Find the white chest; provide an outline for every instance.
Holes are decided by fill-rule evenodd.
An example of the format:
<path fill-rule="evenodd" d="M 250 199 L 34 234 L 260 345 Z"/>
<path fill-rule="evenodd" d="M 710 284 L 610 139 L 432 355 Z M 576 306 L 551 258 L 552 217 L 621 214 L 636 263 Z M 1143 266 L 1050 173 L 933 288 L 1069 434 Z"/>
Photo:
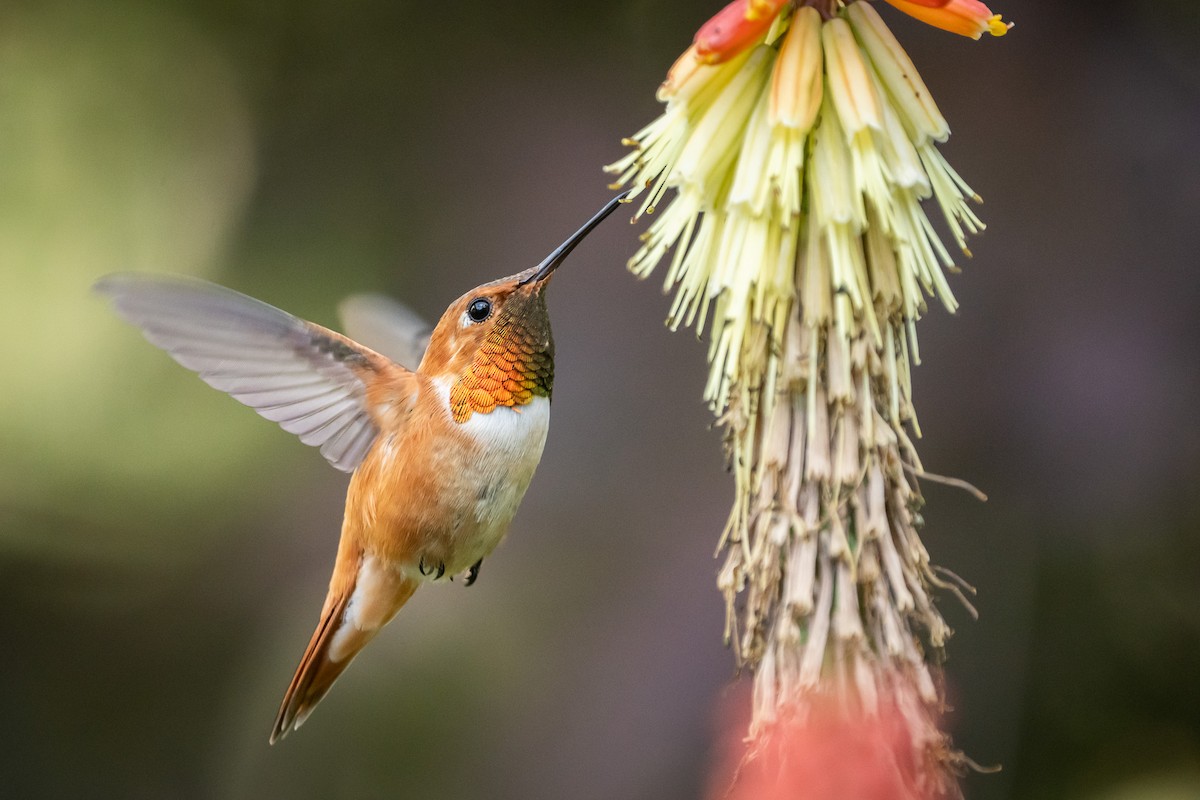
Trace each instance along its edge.
<path fill-rule="evenodd" d="M 468 484 L 479 488 L 473 502 L 473 516 L 479 541 L 475 549 L 490 552 L 504 535 L 523 498 L 542 455 L 548 431 L 550 410 L 550 400 L 544 397 L 535 397 L 529 404 L 512 408 L 499 406 L 488 413 L 475 413 L 457 426 L 478 444 L 475 458 L 462 468 L 472 474 Z M 437 387 L 448 399 L 449 383 Z"/>

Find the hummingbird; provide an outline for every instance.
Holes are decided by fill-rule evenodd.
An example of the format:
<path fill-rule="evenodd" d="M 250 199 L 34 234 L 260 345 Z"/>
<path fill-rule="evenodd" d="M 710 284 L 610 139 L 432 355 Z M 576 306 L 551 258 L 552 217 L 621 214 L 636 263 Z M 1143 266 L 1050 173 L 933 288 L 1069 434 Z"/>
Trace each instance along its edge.
<path fill-rule="evenodd" d="M 538 465 L 547 435 L 554 374 L 554 347 L 545 293 L 553 275 L 573 249 L 625 199 L 617 195 L 537 266 L 478 286 L 452 302 L 430 333 L 410 311 L 360 297 L 342 309 L 349 321 L 384 342 L 399 361 L 341 334 L 224 287 L 194 279 L 118 272 L 98 280 L 94 290 L 110 299 L 115 311 L 179 363 L 314 447 L 337 469 L 351 473 L 339 543 L 327 594 L 318 623 L 285 694 L 269 738 L 272 744 L 302 724 L 346 668 L 421 585 L 463 575 L 468 586 L 474 583 L 482 563 L 503 539 Z"/>

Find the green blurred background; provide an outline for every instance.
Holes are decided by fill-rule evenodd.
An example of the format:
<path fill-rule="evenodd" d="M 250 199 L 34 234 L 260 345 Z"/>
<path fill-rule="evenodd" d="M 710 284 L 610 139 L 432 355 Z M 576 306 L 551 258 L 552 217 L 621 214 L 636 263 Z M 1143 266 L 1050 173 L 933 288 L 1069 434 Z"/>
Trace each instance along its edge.
<path fill-rule="evenodd" d="M 535 263 L 609 196 L 599 167 L 622 153 L 618 142 L 657 114 L 653 88 L 716 3 L 633 0 L 606 4 L 347 2 L 9 2 L 0 7 L 0 315 L 15 338 L 0 397 L 0 793 L 7 797 L 171 797 L 696 798 L 711 763 L 716 712 L 734 679 L 711 556 L 732 492 L 701 395 L 704 350 L 690 334 L 667 335 L 657 280 L 641 285 L 623 271 L 636 231 L 611 221 L 573 255 L 550 298 L 560 356 L 553 428 L 541 468 L 507 541 L 469 591 L 456 584 L 424 591 L 351 669 L 304 730 L 269 749 L 269 725 L 319 611 L 336 542 L 346 481 L 311 450 L 170 362 L 89 294 L 91 281 L 109 271 L 143 268 L 206 276 L 329 326 L 344 293 L 384 290 L 432 317 L 466 288 Z M 980 621 L 942 602 L 957 631 L 947 664 L 956 742 L 980 763 L 1003 763 L 1003 773 L 967 779 L 970 798 L 1200 798 L 1200 434 L 1195 411 L 1200 388 L 1200 224 L 1200 13 L 1193 2 L 996 2 L 1018 26 L 1006 40 L 974 43 L 924 28 L 885 9 L 953 125 L 947 156 L 985 197 L 989 229 L 954 287 L 964 308 L 955 318 L 935 309 L 921 325 L 924 363 L 915 376 L 926 468 L 974 481 L 992 496 L 985 506 L 940 485 L 928 487 L 927 543 L 935 559 L 979 586 Z"/>

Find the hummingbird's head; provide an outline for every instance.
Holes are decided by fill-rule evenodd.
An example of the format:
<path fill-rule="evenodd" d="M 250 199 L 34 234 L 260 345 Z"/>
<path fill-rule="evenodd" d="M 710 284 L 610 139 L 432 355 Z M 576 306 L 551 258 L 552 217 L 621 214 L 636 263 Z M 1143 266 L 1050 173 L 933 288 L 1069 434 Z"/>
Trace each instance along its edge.
<path fill-rule="evenodd" d="M 537 265 L 511 276 L 482 285 L 457 298 L 446 310 L 434 330 L 419 371 L 433 377 L 451 378 L 450 403 L 456 421 L 463 422 L 473 413 L 488 413 L 497 406 L 521 406 L 538 396 L 550 397 L 552 391 L 554 346 L 544 292 L 558 267 L 585 236 L 616 208 L 627 192 L 611 200 L 603 209 Z"/>

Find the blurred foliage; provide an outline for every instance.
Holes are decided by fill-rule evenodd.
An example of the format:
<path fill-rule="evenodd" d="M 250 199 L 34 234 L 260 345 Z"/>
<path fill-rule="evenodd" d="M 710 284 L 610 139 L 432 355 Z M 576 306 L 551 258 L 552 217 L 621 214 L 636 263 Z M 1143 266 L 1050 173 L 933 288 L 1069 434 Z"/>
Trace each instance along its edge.
<path fill-rule="evenodd" d="M 595 6 L 395 3 L 81 2 L 7 3 L 0 11 L 0 310 L 15 336 L 0 401 L 0 630 L 7 645 L 0 703 L 0 774 L 11 797 L 697 797 L 709 769 L 713 710 L 731 677 L 711 554 L 731 493 L 701 396 L 703 345 L 662 332 L 663 298 L 622 273 L 634 236 L 618 223 L 580 247 L 550 300 L 560 352 L 554 424 L 545 458 L 508 542 L 484 567 L 478 586 L 424 591 L 348 673 L 306 727 L 274 749 L 265 745 L 271 717 L 318 612 L 336 540 L 345 481 L 315 453 L 185 372 L 117 320 L 87 288 L 100 274 L 129 268 L 205 275 L 327 325 L 342 294 L 373 289 L 394 292 L 431 317 L 464 288 L 535 262 L 596 207 L 619 136 L 653 117 L 653 87 L 711 8 L 676 0 Z M 956 132 L 949 157 L 987 198 L 990 229 L 955 287 L 964 311 L 926 319 L 916 386 L 927 468 L 976 481 L 992 496 L 986 507 L 935 486 L 925 513 L 932 556 L 980 587 L 978 623 L 946 604 L 958 630 L 948 663 L 957 740 L 973 758 L 1006 770 L 969 779 L 970 797 L 1145 799 L 1200 796 L 1200 619 L 1197 614 L 1200 437 L 1192 408 L 1200 388 L 1196 208 L 1200 207 L 1200 117 L 1195 4 L 1139 2 L 1100 15 L 1090 2 L 993 4 L 1018 26 L 1003 42 L 968 43 L 895 20 Z"/>
<path fill-rule="evenodd" d="M 1130 785 L 1112 797 L 1200 797 L 1200 685 L 1181 677 L 1193 675 L 1200 659 L 1200 607 L 1193 595 L 1200 579 L 1200 517 L 1177 519 L 1170 512 L 1149 513 L 1142 518 L 1113 521 L 1111 544 L 1097 549 L 1062 543 L 1048 545 L 1040 569 L 1031 649 L 1037 660 L 1036 678 L 1031 682 L 1023 725 L 1030 746 L 1022 748 L 1018 783 L 1022 797 L 1104 797 L 1105 787 Z M 1164 532 L 1149 545 L 1137 536 L 1148 526 Z"/>
<path fill-rule="evenodd" d="M 191 24 L 150 7 L 109 8 L 49 5 L 7 10 L 0 42 L 0 97 L 4 97 L 0 167 L 5 187 L 0 199 L 0 270 L 13 278 L 0 296 L 0 311 L 27 344 L 11 350 L 8 390 L 0 395 L 0 446 L 7 455 L 0 487 L 0 505 L 29 522 L 2 528 L 0 548 L 63 550 L 66 557 L 85 547 L 96 557 L 136 554 L 147 543 L 118 521 L 134 502 L 139 517 L 156 513 L 172 518 L 179 503 L 197 509 L 228 486 L 256 437 L 218 437 L 225 426 L 225 408 L 194 404 L 181 392 L 158 393 L 167 363 L 141 368 L 129 359 L 142 345 L 118 333 L 86 289 L 95 276 L 118 269 L 170 267 L 183 272 L 212 275 L 243 212 L 254 181 L 253 144 L 249 112 L 225 60 Z M 65 530 L 87 520 L 107 526 L 113 535 L 74 541 Z M 184 415 L 200 436 L 162 448 Z M 100 499 L 122 489 L 129 493 L 119 509 Z M 203 441 L 224 441 L 221 451 L 199 448 Z"/>

